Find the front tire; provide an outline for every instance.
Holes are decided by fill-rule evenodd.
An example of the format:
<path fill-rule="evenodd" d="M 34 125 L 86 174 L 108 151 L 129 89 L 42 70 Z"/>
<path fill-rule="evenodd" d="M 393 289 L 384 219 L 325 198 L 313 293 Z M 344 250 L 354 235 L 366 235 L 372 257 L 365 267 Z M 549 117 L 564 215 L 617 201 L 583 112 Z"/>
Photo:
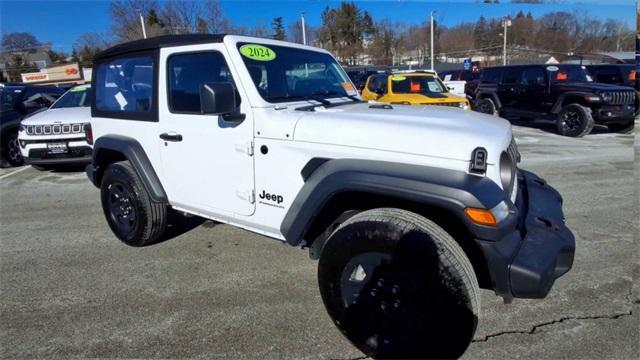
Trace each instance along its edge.
<path fill-rule="evenodd" d="M 376 209 L 358 213 L 343 223 L 331 235 L 322 251 L 318 267 L 320 293 L 329 314 L 337 326 L 353 344 L 366 354 L 378 358 L 451 358 L 461 356 L 472 340 L 477 324 L 480 306 L 478 283 L 471 264 L 462 249 L 448 233 L 430 220 L 411 212 L 397 209 Z"/>
<path fill-rule="evenodd" d="M 5 137 L 2 142 L 2 152 L 3 157 L 10 165 L 15 167 L 20 166 L 24 164 L 24 160 L 21 153 L 19 145 L 18 137 L 18 133 L 16 129 L 16 132 L 12 131 L 7 135 Z"/>
<path fill-rule="evenodd" d="M 492 99 L 488 98 L 482 98 L 476 103 L 475 110 L 481 113 L 483 113 L 494 116 L 498 116 L 498 111 L 496 106 Z"/>
<path fill-rule="evenodd" d="M 564 106 L 558 115 L 556 125 L 558 134 L 571 137 L 582 137 L 590 133 L 594 125 L 594 121 L 590 109 L 578 104 L 569 104 Z"/>
<path fill-rule="evenodd" d="M 130 246 L 144 246 L 154 243 L 164 232 L 166 225 L 167 208 L 166 204 L 153 202 L 129 161 L 123 161 L 109 165 L 104 174 L 101 184 L 101 197 L 103 212 L 112 231 L 121 241 Z"/>

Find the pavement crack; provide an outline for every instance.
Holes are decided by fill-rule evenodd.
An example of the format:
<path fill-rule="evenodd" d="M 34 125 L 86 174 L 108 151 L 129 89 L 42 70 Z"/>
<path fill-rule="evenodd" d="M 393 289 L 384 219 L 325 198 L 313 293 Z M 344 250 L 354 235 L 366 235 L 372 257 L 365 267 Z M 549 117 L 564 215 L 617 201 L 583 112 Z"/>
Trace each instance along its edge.
<path fill-rule="evenodd" d="M 586 320 L 609 319 L 617 319 L 623 317 L 632 315 L 632 310 L 627 312 L 610 315 L 579 316 L 573 316 L 563 317 L 559 319 L 553 320 L 535 325 L 528 331 L 522 330 L 508 330 L 487 335 L 481 338 L 476 339 L 472 340 L 472 343 L 482 342 L 486 342 L 493 338 L 505 335 L 515 334 L 519 334 L 528 335 L 536 334 L 539 329 L 544 327 L 562 323 L 566 321 L 573 320 Z"/>

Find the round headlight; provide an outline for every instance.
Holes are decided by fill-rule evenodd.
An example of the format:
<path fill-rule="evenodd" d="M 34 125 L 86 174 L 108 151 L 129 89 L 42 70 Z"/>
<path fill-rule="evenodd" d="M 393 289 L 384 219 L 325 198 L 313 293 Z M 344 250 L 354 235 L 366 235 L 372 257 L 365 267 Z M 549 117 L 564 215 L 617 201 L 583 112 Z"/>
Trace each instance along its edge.
<path fill-rule="evenodd" d="M 613 97 L 611 93 L 607 92 L 604 92 L 600 94 L 600 96 L 604 102 L 611 102 Z"/>
<path fill-rule="evenodd" d="M 504 190 L 510 193 L 512 189 L 515 170 L 514 167 L 514 163 L 511 157 L 507 152 L 502 152 L 500 159 L 500 168 L 499 166 L 501 184 L 503 189 Z"/>

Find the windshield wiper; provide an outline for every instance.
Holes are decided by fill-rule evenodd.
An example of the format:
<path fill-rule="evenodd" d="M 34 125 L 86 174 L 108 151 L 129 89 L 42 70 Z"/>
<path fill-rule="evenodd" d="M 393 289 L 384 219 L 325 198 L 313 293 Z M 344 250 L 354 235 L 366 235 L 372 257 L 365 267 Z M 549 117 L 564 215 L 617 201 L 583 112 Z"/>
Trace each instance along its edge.
<path fill-rule="evenodd" d="M 346 97 L 356 102 L 361 102 L 361 100 L 357 98 L 357 97 L 353 95 L 349 95 L 348 93 L 341 94 L 335 91 L 324 91 L 322 92 L 315 92 L 311 94 L 314 95 L 322 95 L 329 96 L 338 95 L 342 97 Z"/>

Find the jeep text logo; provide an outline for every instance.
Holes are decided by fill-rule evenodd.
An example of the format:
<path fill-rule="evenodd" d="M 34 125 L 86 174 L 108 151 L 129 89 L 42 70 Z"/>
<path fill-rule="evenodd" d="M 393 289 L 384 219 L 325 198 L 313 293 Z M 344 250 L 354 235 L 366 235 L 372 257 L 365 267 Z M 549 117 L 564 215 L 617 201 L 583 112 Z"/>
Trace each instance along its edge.
<path fill-rule="evenodd" d="M 259 196 L 260 199 L 264 199 L 275 202 L 275 203 L 279 204 L 283 202 L 283 196 L 275 194 L 265 193 L 267 192 L 263 190 L 263 191 Z"/>

